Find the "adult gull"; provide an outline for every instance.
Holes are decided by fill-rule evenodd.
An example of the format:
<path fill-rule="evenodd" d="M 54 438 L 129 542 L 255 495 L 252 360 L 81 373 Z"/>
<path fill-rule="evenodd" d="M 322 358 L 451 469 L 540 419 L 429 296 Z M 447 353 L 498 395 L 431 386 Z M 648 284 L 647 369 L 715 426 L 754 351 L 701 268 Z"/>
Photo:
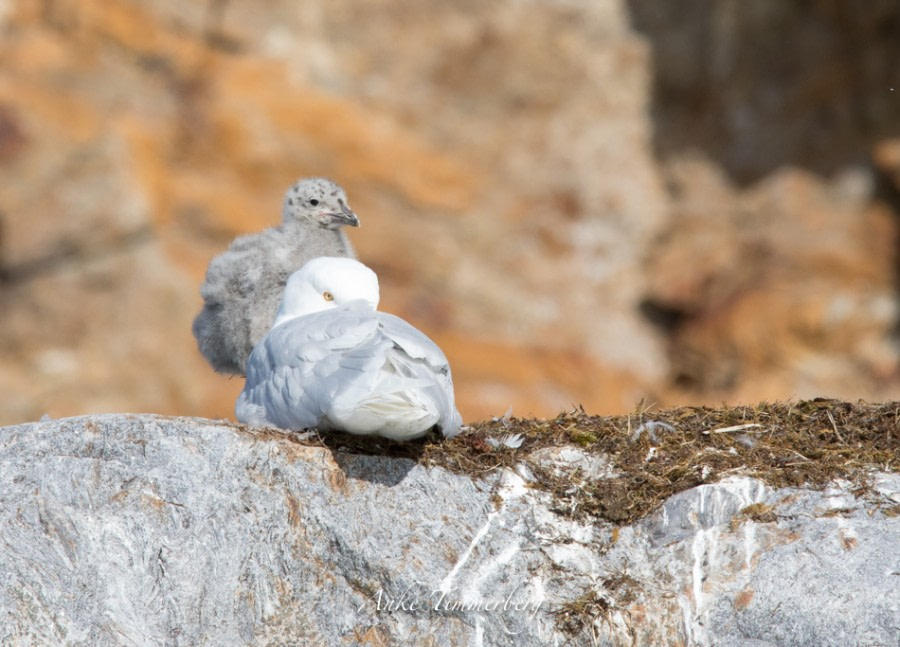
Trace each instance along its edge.
<path fill-rule="evenodd" d="M 311 260 L 289 278 L 272 328 L 254 349 L 248 362 L 246 384 L 236 403 L 236 416 L 241 422 L 257 426 L 272 426 L 288 430 L 319 429 L 380 436 L 402 441 L 423 436 L 435 426 L 448 438 L 458 434 L 462 421 L 455 406 L 451 371 L 444 353 L 429 337 L 398 317 L 377 310 L 380 286 L 373 270 L 350 258 L 323 257 Z"/>
<path fill-rule="evenodd" d="M 288 276 L 312 258 L 323 256 L 356 257 L 342 226 L 359 226 L 359 220 L 349 207 L 346 195 L 341 187 L 326 178 L 311 178 L 298 181 L 288 190 L 284 199 L 282 224 L 259 233 L 242 236 L 234 240 L 226 251 L 213 259 L 209 265 L 201 291 L 204 303 L 201 311 L 194 320 L 192 329 L 201 353 L 217 372 L 243 375 L 250 352 L 271 327 Z"/>

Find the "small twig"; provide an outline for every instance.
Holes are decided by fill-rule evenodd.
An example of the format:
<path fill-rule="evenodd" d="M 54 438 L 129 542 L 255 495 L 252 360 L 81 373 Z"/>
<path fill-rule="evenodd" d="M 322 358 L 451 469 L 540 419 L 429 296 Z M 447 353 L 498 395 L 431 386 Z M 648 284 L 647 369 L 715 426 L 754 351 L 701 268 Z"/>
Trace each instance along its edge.
<path fill-rule="evenodd" d="M 707 430 L 702 432 L 704 435 L 708 435 L 712 433 L 728 433 L 763 427 L 763 425 L 758 423 L 749 423 L 745 424 L 719 428 L 711 431 Z"/>
<path fill-rule="evenodd" d="M 826 411 L 826 414 L 833 428 L 835 433 L 842 444 L 847 444 L 843 437 L 841 435 L 836 424 L 834 417 L 830 411 Z"/>
<path fill-rule="evenodd" d="M 795 450 L 790 449 L 789 451 L 799 457 L 804 461 L 807 462 L 811 462 L 811 459 L 803 455 Z"/>

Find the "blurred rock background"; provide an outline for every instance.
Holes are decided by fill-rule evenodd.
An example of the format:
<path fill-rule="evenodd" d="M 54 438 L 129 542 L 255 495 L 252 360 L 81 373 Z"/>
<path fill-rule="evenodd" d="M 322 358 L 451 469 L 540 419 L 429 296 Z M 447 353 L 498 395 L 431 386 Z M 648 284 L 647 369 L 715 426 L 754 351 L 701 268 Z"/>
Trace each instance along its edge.
<path fill-rule="evenodd" d="M 400 314 L 432 336 L 446 351 L 454 369 L 460 409 L 467 420 L 502 414 L 548 416 L 579 402 L 594 414 L 630 411 L 641 398 L 664 405 L 824 396 L 878 400 L 900 398 L 898 331 L 898 217 L 900 213 L 900 8 L 894 0 L 861 3 L 707 0 L 672 3 L 643 0 L 487 2 L 220 0 L 201 2 L 109 0 L 4 0 L 0 13 L 0 424 L 92 412 L 122 411 L 229 417 L 243 380 L 214 375 L 195 349 L 189 326 L 200 305 L 198 290 L 207 262 L 236 236 L 278 223 L 283 192 L 298 176 L 329 175 L 344 186 L 364 226 L 349 233 L 361 259 L 380 273 L 384 309 Z"/>

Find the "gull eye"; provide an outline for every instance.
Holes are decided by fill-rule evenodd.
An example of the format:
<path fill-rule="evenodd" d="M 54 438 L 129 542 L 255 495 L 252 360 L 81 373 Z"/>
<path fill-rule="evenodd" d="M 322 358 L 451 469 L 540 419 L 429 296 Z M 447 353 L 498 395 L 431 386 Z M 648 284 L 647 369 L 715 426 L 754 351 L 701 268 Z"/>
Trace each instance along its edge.
<path fill-rule="evenodd" d="M 327 291 L 324 291 L 322 296 L 325 301 L 333 301 L 334 297 L 332 293 L 331 292 L 326 290 Z"/>
<path fill-rule="evenodd" d="M 316 206 L 319 204 L 319 200 L 314 198 L 309 200 L 311 206 Z"/>

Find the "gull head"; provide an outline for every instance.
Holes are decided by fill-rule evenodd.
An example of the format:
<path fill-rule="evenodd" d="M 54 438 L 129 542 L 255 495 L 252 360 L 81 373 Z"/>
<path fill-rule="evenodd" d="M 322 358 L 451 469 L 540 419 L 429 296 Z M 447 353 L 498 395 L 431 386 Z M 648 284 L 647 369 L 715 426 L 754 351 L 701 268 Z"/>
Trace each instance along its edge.
<path fill-rule="evenodd" d="M 297 222 L 308 222 L 320 227 L 333 230 L 343 226 L 351 226 L 356 227 L 360 225 L 358 217 L 349 207 L 345 192 L 339 185 L 325 178 L 308 178 L 297 182 L 286 193 L 283 206 L 283 219 L 284 223 Z"/>
<path fill-rule="evenodd" d="M 343 257 L 319 257 L 309 261 L 288 278 L 280 306 L 277 313 L 273 327 L 294 318 L 354 303 L 374 311 L 377 307 L 380 296 L 377 276 L 372 270 L 358 261 Z"/>

